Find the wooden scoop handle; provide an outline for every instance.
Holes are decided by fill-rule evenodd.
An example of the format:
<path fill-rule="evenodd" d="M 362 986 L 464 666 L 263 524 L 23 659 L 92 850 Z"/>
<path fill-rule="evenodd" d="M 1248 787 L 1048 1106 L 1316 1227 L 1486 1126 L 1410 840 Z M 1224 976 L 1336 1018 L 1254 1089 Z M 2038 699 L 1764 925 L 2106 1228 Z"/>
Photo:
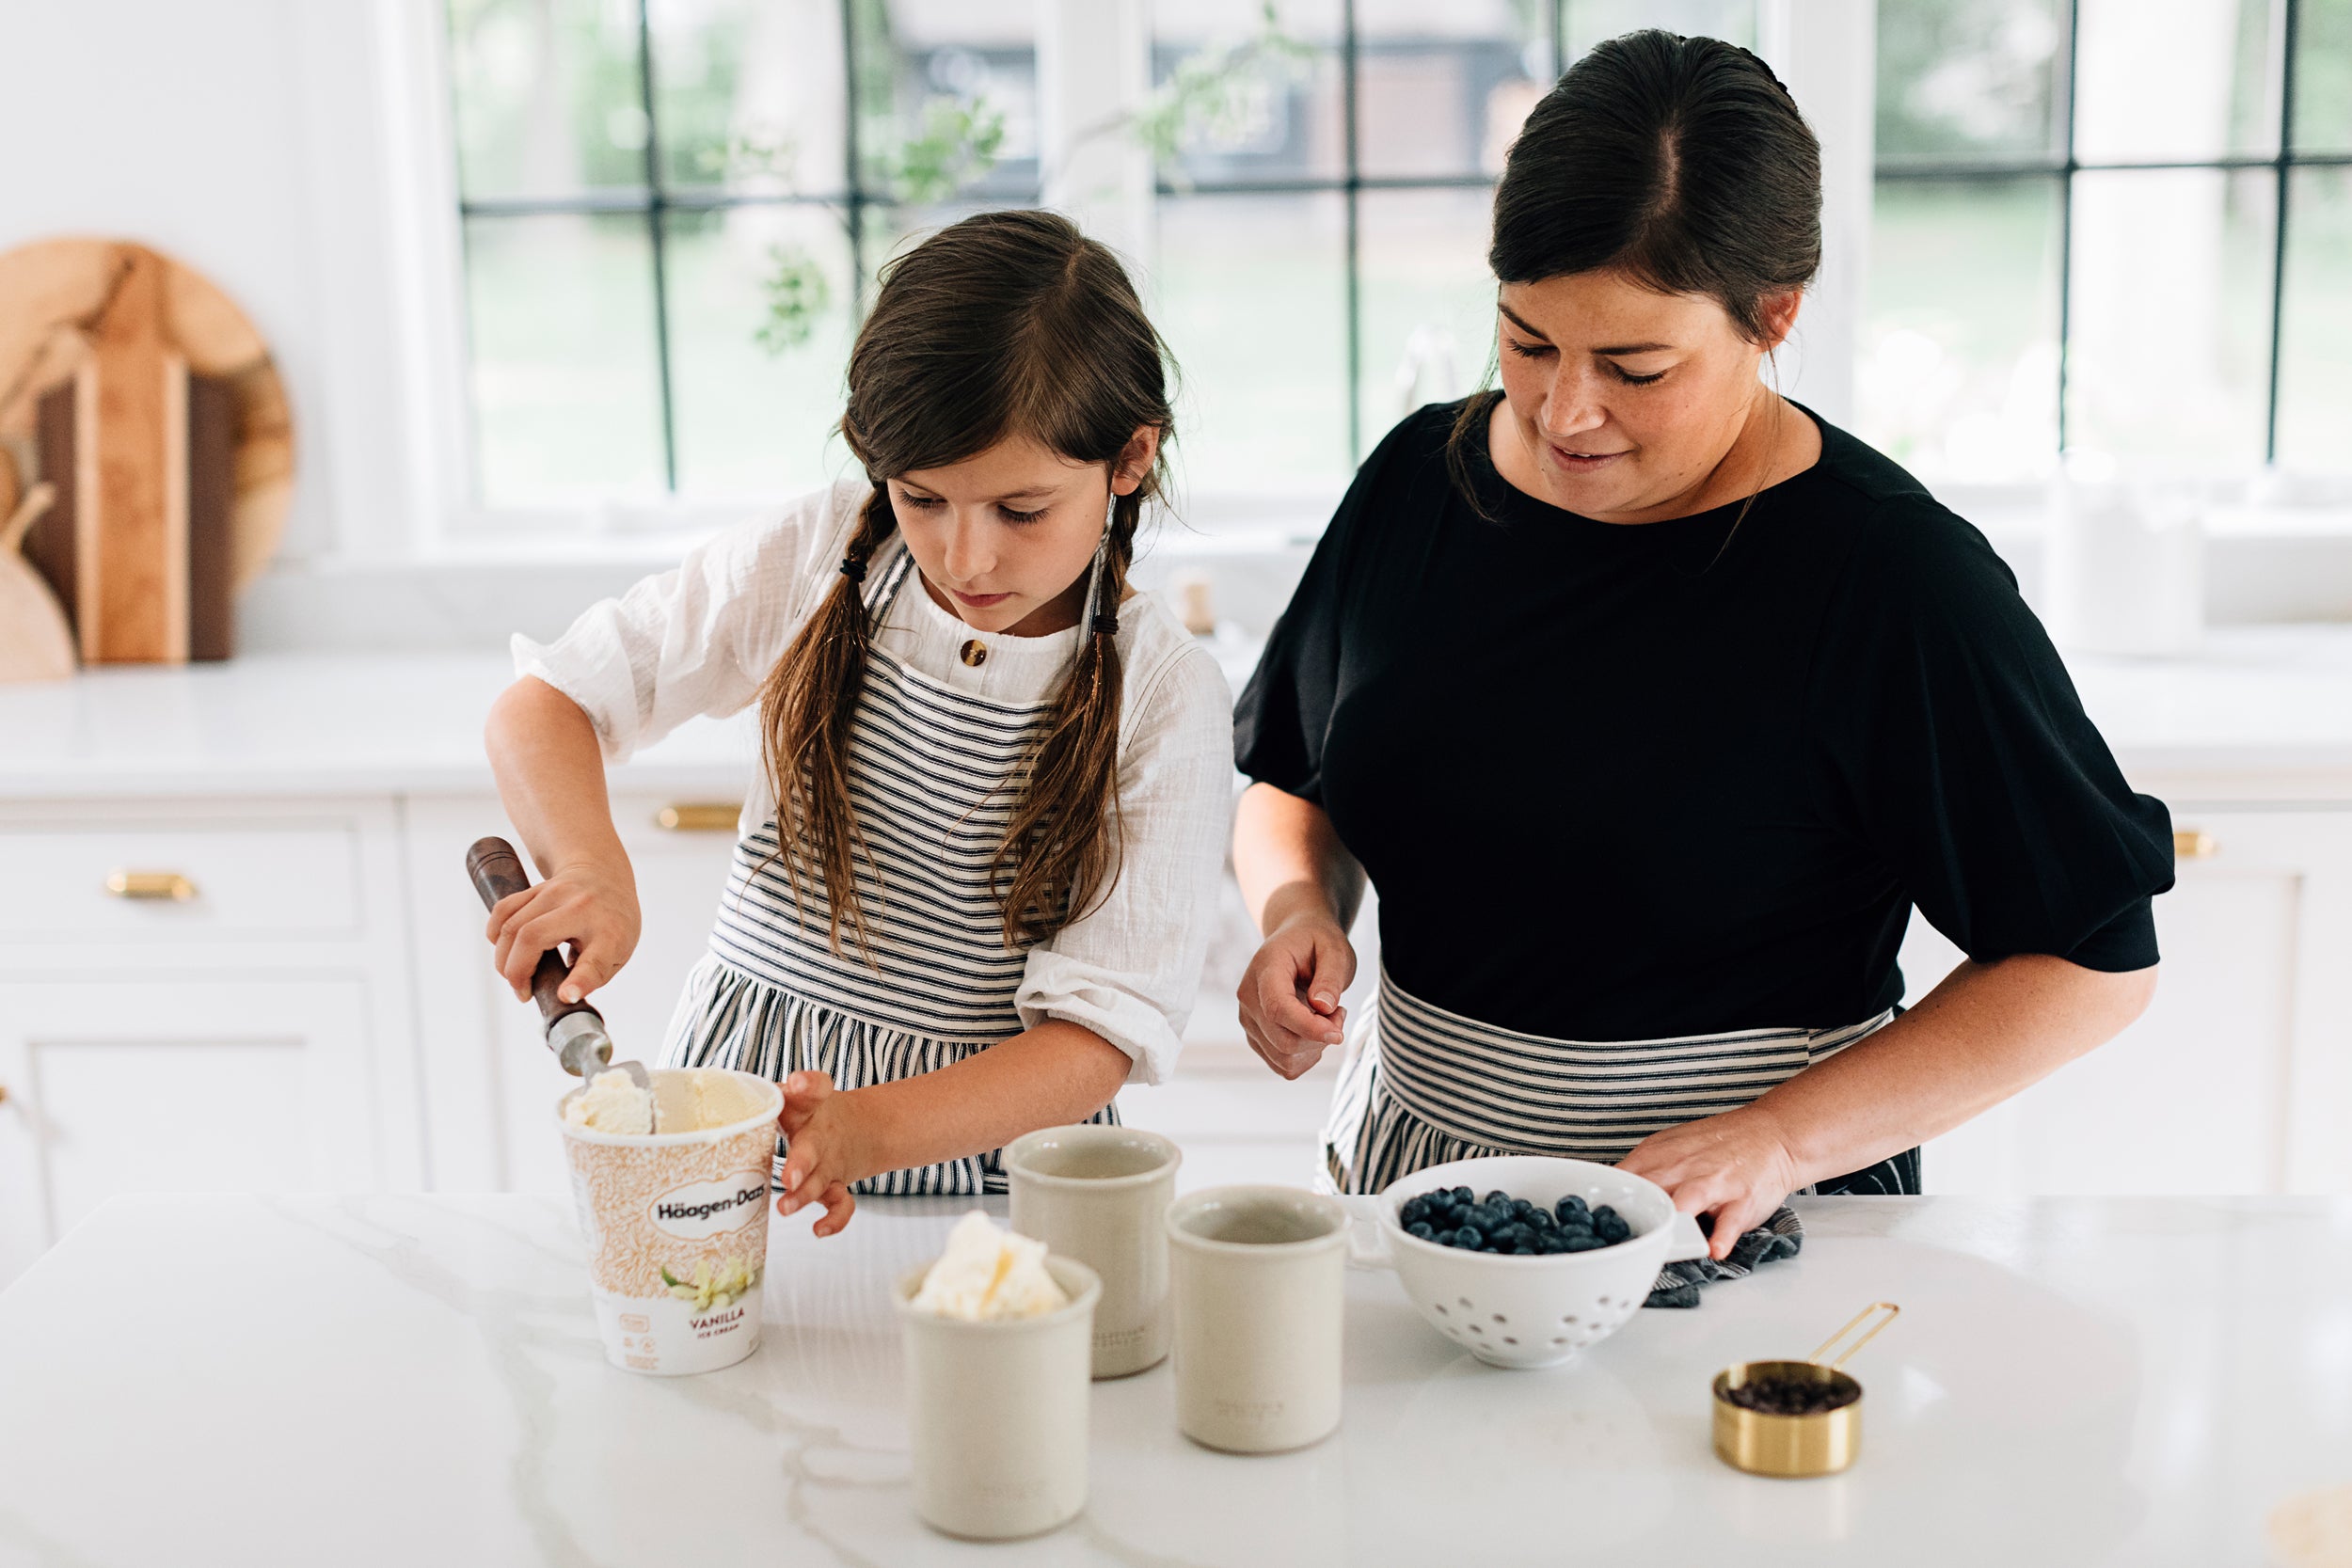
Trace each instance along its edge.
<path fill-rule="evenodd" d="M 500 901 L 532 885 L 514 847 L 502 838 L 491 836 L 477 840 L 467 852 L 467 870 L 486 910 L 494 909 Z M 601 1016 L 587 1001 L 564 1002 L 558 992 L 571 971 L 559 950 L 551 947 L 542 955 L 532 975 L 532 994 L 547 1026 L 568 1015 L 584 1012 L 601 1020 Z"/>

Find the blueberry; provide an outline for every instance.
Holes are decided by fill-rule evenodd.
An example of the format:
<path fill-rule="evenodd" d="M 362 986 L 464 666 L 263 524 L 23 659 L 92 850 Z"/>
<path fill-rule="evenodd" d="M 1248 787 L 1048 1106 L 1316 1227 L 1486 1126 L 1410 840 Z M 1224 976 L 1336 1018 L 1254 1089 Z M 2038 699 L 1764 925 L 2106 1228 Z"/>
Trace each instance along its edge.
<path fill-rule="evenodd" d="M 1467 1184 L 1452 1189 L 1451 1196 L 1454 1204 L 1467 1206 L 1474 1202 L 1477 1195 Z"/>
<path fill-rule="evenodd" d="M 1588 1207 L 1585 1200 L 1580 1196 L 1572 1194 L 1562 1197 L 1556 1206 L 1557 1216 L 1564 1221 L 1573 1214 L 1582 1214 L 1588 1212 Z"/>
<path fill-rule="evenodd" d="M 1435 1241 L 1436 1232 L 1433 1227 L 1424 1222 L 1416 1221 L 1406 1227 L 1408 1234 L 1424 1241 Z"/>
<path fill-rule="evenodd" d="M 1614 1244 L 1629 1240 L 1632 1233 L 1629 1223 L 1613 1214 L 1597 1224 L 1596 1235 L 1606 1243 Z"/>
<path fill-rule="evenodd" d="M 1539 1233 L 1536 1239 L 1535 1249 L 1538 1255 L 1550 1256 L 1565 1251 L 1565 1243 L 1557 1231 L 1545 1233 Z"/>
<path fill-rule="evenodd" d="M 1534 1211 L 1534 1206 L 1530 1201 L 1523 1198 L 1515 1198 L 1509 1201 L 1511 1210 L 1516 1218 L 1525 1220 Z"/>
<path fill-rule="evenodd" d="M 1499 1189 L 1488 1191 L 1482 1201 L 1488 1207 L 1508 1207 L 1511 1201 L 1509 1196 Z"/>
<path fill-rule="evenodd" d="M 1592 1216 L 1597 1225 L 1605 1220 L 1617 1217 L 1617 1212 L 1611 1205 L 1604 1204 L 1595 1207 L 1592 1211 Z"/>
<path fill-rule="evenodd" d="M 1477 1230 L 1465 1226 L 1454 1232 L 1452 1244 L 1462 1248 L 1477 1249 L 1483 1244 L 1484 1237 Z"/>
<path fill-rule="evenodd" d="M 1576 1253 L 1597 1249 L 1607 1244 L 1594 1235 L 1581 1232 L 1569 1232 L 1563 1243 L 1566 1251 Z"/>
<path fill-rule="evenodd" d="M 1558 1223 L 1549 1210 L 1535 1206 L 1524 1218 L 1538 1233 L 1549 1232 L 1555 1229 Z"/>

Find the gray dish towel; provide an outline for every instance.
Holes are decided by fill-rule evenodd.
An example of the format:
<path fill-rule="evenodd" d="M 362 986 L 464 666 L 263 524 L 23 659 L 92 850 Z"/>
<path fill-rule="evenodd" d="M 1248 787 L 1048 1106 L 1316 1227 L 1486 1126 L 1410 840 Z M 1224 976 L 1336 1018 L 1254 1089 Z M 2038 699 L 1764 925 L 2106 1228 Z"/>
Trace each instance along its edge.
<path fill-rule="evenodd" d="M 1716 1281 L 1744 1277 L 1762 1264 L 1795 1256 L 1801 1249 L 1804 1232 L 1800 1219 L 1792 1209 L 1783 1204 L 1762 1226 L 1741 1234 L 1724 1259 L 1701 1259 L 1663 1265 L 1644 1306 L 1650 1307 L 1694 1307 L 1700 1304 L 1701 1288 Z"/>
<path fill-rule="evenodd" d="M 1722 1280 L 1744 1277 L 1761 1264 L 1798 1255 L 1804 1234 L 1798 1215 L 1785 1203 L 1760 1227 L 1742 1233 L 1725 1260 L 1700 1259 L 1663 1265 L 1645 1306 L 1654 1307 L 1690 1307 L 1699 1306 L 1701 1287 Z M 1863 1169 L 1822 1180 L 1804 1192 L 1811 1196 L 1910 1196 L 1921 1193 L 1920 1149 L 1914 1148 Z"/>

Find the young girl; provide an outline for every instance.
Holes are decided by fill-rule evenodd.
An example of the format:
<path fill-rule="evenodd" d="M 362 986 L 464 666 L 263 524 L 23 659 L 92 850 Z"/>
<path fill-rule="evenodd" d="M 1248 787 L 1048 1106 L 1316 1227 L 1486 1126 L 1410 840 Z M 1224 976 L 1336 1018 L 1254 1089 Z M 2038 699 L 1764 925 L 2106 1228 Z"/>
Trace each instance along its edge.
<path fill-rule="evenodd" d="M 784 1082 L 782 1214 L 821 1204 L 817 1234 L 838 1232 L 861 1194 L 1002 1192 L 1001 1145 L 1038 1126 L 1112 1118 L 1115 1090 L 1168 1075 L 1204 958 L 1232 796 L 1231 700 L 1217 667 L 1162 606 L 1126 586 L 1139 515 L 1161 483 L 1170 421 L 1162 345 L 1115 257 L 1057 215 L 1022 211 L 979 214 L 942 230 L 891 266 L 851 353 L 841 433 L 866 476 L 799 500 L 778 519 L 718 540 L 583 616 L 552 645 L 516 640 L 519 677 L 494 707 L 486 739 L 504 803 L 545 879 L 491 913 L 497 969 L 523 993 L 541 952 L 574 943 L 573 994 L 593 991 L 628 961 L 640 927 L 630 867 L 612 825 L 602 770 L 697 714 L 727 714 L 758 701 L 765 755 L 708 952 L 690 977 L 663 1053 L 670 1064 L 739 1067 Z"/>

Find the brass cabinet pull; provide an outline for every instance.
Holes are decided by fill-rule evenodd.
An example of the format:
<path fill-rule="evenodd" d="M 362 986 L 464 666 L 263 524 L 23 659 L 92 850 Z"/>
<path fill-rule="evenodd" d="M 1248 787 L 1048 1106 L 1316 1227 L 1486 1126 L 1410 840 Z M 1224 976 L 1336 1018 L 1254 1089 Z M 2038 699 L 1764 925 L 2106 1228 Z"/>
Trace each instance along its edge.
<path fill-rule="evenodd" d="M 739 803 L 718 802 L 675 802 L 663 806 L 654 817 L 659 828 L 674 832 L 732 832 L 737 827 L 741 809 Z"/>
<path fill-rule="evenodd" d="M 184 902 L 195 898 L 198 889 L 184 875 L 176 872 L 116 870 L 107 877 L 105 890 L 113 896 L 135 900 Z"/>
<path fill-rule="evenodd" d="M 2211 858 L 2218 854 L 2220 847 L 2218 840 L 2209 833 L 2200 830 L 2177 830 L 2172 836 L 2175 860 L 2199 860 Z"/>

